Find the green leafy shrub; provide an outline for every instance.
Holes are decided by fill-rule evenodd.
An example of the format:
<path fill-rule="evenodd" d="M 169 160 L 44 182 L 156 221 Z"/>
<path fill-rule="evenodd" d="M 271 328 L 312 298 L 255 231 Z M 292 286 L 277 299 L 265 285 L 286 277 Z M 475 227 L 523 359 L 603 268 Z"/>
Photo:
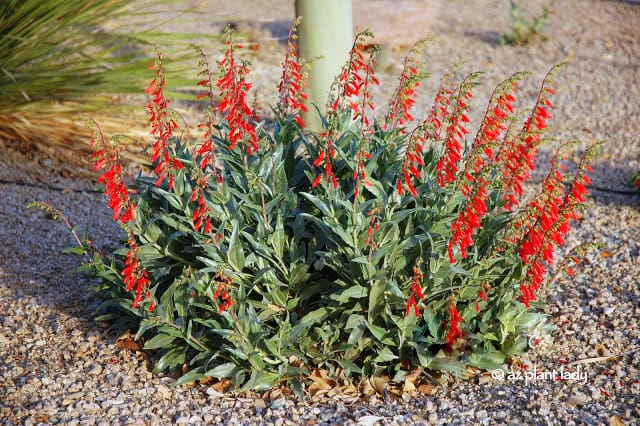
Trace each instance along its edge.
<path fill-rule="evenodd" d="M 464 373 L 464 367 L 496 368 L 510 356 L 527 350 L 527 334 L 546 327 L 539 297 L 576 211 L 584 206 L 591 148 L 572 172 L 565 172 L 562 160 L 570 145 L 560 147 L 537 197 L 526 203 L 521 200 L 523 182 L 531 175 L 552 107 L 554 67 L 545 78 L 531 111 L 523 115 L 514 108 L 516 85 L 527 73 L 516 73 L 496 87 L 475 137 L 468 137 L 468 104 L 479 73 L 457 81 L 453 70 L 443 78 L 431 111 L 416 125 L 410 110 L 420 81 L 426 77 L 417 58 L 422 44 L 411 49 L 384 120 L 372 120 L 373 54 L 364 53 L 363 42 L 368 33 L 357 34 L 350 58 L 332 87 L 322 133 L 306 131 L 298 114 L 304 107 L 304 66 L 298 62 L 293 42 L 288 44 L 274 123 L 260 122 L 246 103 L 248 64 L 238 58 L 238 48 L 229 35 L 217 79 L 201 51 L 201 97 L 210 100 L 201 125 L 202 137 L 178 135 L 177 122 L 164 95 L 165 78 L 161 54 L 154 65 L 156 76 L 147 90 L 154 145 L 152 149 L 153 175 L 139 177 L 131 189 L 123 182 L 117 141 L 110 142 L 94 122 L 95 164 L 115 218 L 129 234 L 125 245 L 108 255 L 93 249 L 92 267 L 107 294 L 102 319 L 131 317 L 139 327 L 136 338 L 144 338 L 144 348 L 158 351 L 157 371 L 188 369 L 177 384 L 210 377 L 230 380 L 242 390 L 267 389 L 285 382 L 302 398 L 306 378 L 316 368 L 351 377 L 386 375 L 399 383 L 409 374 Z"/>
<path fill-rule="evenodd" d="M 502 45 L 506 44 L 519 46 L 528 44 L 537 39 L 542 41 L 546 41 L 546 37 L 542 33 L 547 24 L 548 16 L 550 11 L 547 7 L 543 7 L 542 12 L 538 15 L 528 18 L 524 16 L 520 5 L 515 0 L 509 0 L 511 22 L 509 30 L 501 35 L 498 41 Z"/>

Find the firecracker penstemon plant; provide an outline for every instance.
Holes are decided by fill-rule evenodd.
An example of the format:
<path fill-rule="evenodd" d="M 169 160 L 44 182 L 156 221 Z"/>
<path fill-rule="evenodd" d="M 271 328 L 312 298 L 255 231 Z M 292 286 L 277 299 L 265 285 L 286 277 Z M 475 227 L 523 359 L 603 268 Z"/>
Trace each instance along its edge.
<path fill-rule="evenodd" d="M 139 177 L 130 189 L 124 183 L 117 142 L 109 141 L 94 122 L 95 163 L 114 218 L 127 231 L 126 245 L 108 255 L 95 251 L 90 264 L 108 295 L 102 319 L 130 315 L 140 325 L 136 337 L 144 341 L 144 349 L 157 350 L 156 370 L 185 370 L 178 384 L 210 377 L 228 380 L 242 390 L 263 390 L 285 383 L 301 398 L 308 377 L 316 368 L 347 377 L 387 376 L 398 383 L 417 372 L 434 377 L 443 372 L 463 374 L 467 365 L 491 370 L 527 348 L 527 335 L 545 326 L 541 293 L 562 267 L 555 261 L 571 223 L 585 203 L 588 167 L 595 150 L 590 147 L 572 172 L 565 170 L 563 159 L 571 147 L 561 146 L 536 197 L 523 202 L 523 184 L 530 176 L 551 115 L 555 67 L 547 75 L 529 113 L 516 111 L 516 88 L 527 73 L 514 74 L 496 87 L 474 137 L 469 136 L 469 105 L 479 73 L 457 80 L 455 70 L 444 76 L 431 109 L 420 122 L 412 114 L 417 88 L 427 74 L 420 70 L 421 43 L 410 51 L 384 119 L 373 120 L 374 53 L 363 50 L 369 32 L 357 33 L 349 60 L 332 86 L 321 132 L 307 131 L 298 113 L 305 108 L 305 66 L 296 58 L 295 30 L 287 45 L 273 125 L 260 121 L 247 102 L 249 65 L 237 55 L 241 48 L 228 33 L 216 76 L 205 54 L 200 50 L 201 98 L 207 100 L 200 139 L 178 133 L 178 121 L 164 94 L 165 80 L 161 53 L 151 67 L 156 74 L 148 89 L 152 144 L 153 175 Z"/>

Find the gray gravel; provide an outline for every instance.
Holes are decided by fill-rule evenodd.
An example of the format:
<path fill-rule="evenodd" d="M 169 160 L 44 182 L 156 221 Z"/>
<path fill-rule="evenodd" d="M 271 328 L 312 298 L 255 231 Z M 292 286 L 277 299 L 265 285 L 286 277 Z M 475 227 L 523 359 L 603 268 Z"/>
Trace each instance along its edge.
<path fill-rule="evenodd" d="M 516 70 L 529 69 L 535 74 L 522 88 L 523 98 L 531 100 L 538 82 L 550 66 L 566 58 L 570 62 L 559 75 L 553 133 L 559 140 L 580 139 L 579 149 L 599 139 L 608 141 L 594 167 L 594 186 L 611 190 L 593 190 L 588 212 L 571 233 L 567 247 L 584 240 L 602 242 L 604 251 L 590 254 L 573 279 L 561 282 L 548 293 L 548 312 L 558 329 L 517 361 L 531 370 L 564 372 L 580 375 L 559 380 L 499 380 L 487 375 L 453 385 L 433 395 L 397 403 L 378 399 L 357 402 L 311 401 L 306 405 L 279 400 L 263 404 L 255 400 L 226 398 L 204 388 L 171 388 L 171 378 L 152 375 L 143 363 L 113 346 L 117 332 L 90 319 L 97 299 L 86 288 L 88 281 L 75 271 L 80 258 L 60 252 L 74 243 L 65 228 L 42 212 L 24 208 L 32 200 L 50 201 L 67 213 L 80 229 L 87 228 L 94 242 L 113 245 L 120 233 L 112 223 L 102 195 L 90 192 L 94 183 L 58 176 L 55 165 L 40 156 L 4 151 L 0 164 L 0 404 L 1 424 L 139 425 L 182 424 L 272 424 L 279 425 L 372 424 L 398 425 L 407 424 L 638 424 L 640 420 L 640 350 L 639 322 L 640 316 L 640 197 L 629 194 L 628 178 L 640 168 L 640 6 L 617 1 L 567 0 L 553 2 L 554 13 L 550 16 L 547 30 L 548 42 L 527 47 L 500 47 L 493 42 L 508 23 L 506 0 L 443 0 L 433 2 L 438 12 L 423 59 L 434 77 L 426 83 L 419 107 L 427 107 L 440 74 L 452 63 L 464 61 L 463 71 L 486 70 L 476 100 L 485 100 L 493 85 Z M 252 59 L 258 100 L 271 103 L 283 49 L 266 30 L 293 13 L 292 1 L 238 1 L 236 7 L 253 3 L 245 16 L 257 40 L 265 40 Z M 395 83 L 396 75 L 380 73 L 383 86 L 377 97 L 380 106 Z M 390 46 L 389 70 L 402 56 L 402 48 Z M 215 10 L 219 2 L 210 0 L 201 7 Z M 594 359 L 613 354 L 626 354 L 615 360 Z M 534 10 L 547 1 L 531 1 L 526 4 Z M 201 28 L 216 28 L 216 24 L 202 21 Z"/>

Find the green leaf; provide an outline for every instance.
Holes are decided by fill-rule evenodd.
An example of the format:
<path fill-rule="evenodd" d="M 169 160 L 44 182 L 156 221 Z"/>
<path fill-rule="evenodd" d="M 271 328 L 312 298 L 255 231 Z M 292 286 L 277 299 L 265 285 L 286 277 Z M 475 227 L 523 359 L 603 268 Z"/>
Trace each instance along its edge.
<path fill-rule="evenodd" d="M 321 322 L 328 317 L 331 311 L 327 307 L 323 307 L 310 312 L 300 319 L 300 323 L 310 325 Z"/>
<path fill-rule="evenodd" d="M 368 316 L 368 322 L 373 323 L 377 319 L 384 308 L 385 300 L 384 294 L 386 289 L 386 284 L 384 280 L 378 279 L 372 283 L 369 295 Z"/>
<path fill-rule="evenodd" d="M 204 367 L 198 367 L 194 369 L 183 375 L 172 384 L 173 388 L 187 383 L 191 383 L 201 379 L 205 377 L 204 371 Z"/>
<path fill-rule="evenodd" d="M 224 347 L 224 350 L 234 355 L 240 359 L 243 360 L 248 360 L 248 356 L 247 355 L 243 350 L 237 348 L 226 346 L 228 347 Z"/>
<path fill-rule="evenodd" d="M 164 334 L 158 334 L 151 339 L 145 343 L 144 348 L 146 350 L 165 348 L 171 345 L 171 343 L 176 340 L 176 336 Z"/>
<path fill-rule="evenodd" d="M 290 268 L 290 273 L 288 279 L 290 288 L 295 289 L 306 282 L 310 276 L 308 272 L 309 268 L 309 265 L 304 263 L 294 263 Z"/>
<path fill-rule="evenodd" d="M 304 403 L 304 391 L 305 387 L 303 382 L 297 377 L 296 377 L 289 379 L 289 385 L 292 391 L 297 398 L 300 403 Z"/>
<path fill-rule="evenodd" d="M 490 371 L 502 368 L 502 367 L 506 360 L 506 355 L 501 353 L 497 351 L 491 352 L 477 353 L 472 353 L 469 359 L 470 364 L 486 371 Z"/>
<path fill-rule="evenodd" d="M 383 349 L 379 351 L 378 355 L 374 360 L 375 363 L 385 363 L 393 360 L 398 358 L 388 347 L 384 347 Z"/>
<path fill-rule="evenodd" d="M 244 386 L 238 391 L 245 392 L 249 390 L 262 391 L 271 389 L 279 382 L 279 378 L 277 374 L 271 372 L 263 371 L 256 371 L 254 370 L 251 375 L 251 376 Z"/>
<path fill-rule="evenodd" d="M 329 217 L 333 217 L 334 213 L 333 209 L 330 204 L 311 194 L 304 192 L 299 193 L 306 198 L 314 204 L 321 212 L 324 216 Z"/>
<path fill-rule="evenodd" d="M 356 364 L 352 361 L 347 359 L 337 359 L 336 361 L 340 366 L 348 375 L 355 374 L 362 374 L 362 369 Z"/>
<path fill-rule="evenodd" d="M 64 249 L 62 252 L 67 254 L 84 255 L 87 253 L 86 249 L 84 246 L 80 245 L 81 246 L 77 246 L 69 248 Z"/>
<path fill-rule="evenodd" d="M 274 231 L 270 235 L 268 239 L 275 251 L 276 255 L 280 260 L 283 256 L 285 245 L 285 239 L 286 235 L 284 229 L 282 218 L 279 214 L 276 220 L 276 226 Z"/>
<path fill-rule="evenodd" d="M 363 280 L 368 281 L 372 280 L 376 273 L 376 269 L 371 262 L 367 256 L 360 256 L 352 259 L 351 260 L 352 263 L 356 263 L 360 265 L 361 275 Z"/>
<path fill-rule="evenodd" d="M 260 371 L 264 370 L 265 366 L 265 363 L 263 359 L 261 354 L 257 352 L 253 352 L 249 355 L 248 360 L 251 366 L 253 367 L 254 371 Z"/>
<path fill-rule="evenodd" d="M 342 304 L 348 303 L 350 299 L 357 299 L 367 297 L 368 289 L 362 286 L 355 285 L 349 287 L 342 291 L 331 295 L 330 298 L 337 301 Z"/>
<path fill-rule="evenodd" d="M 177 347 L 174 347 L 165 352 L 162 357 L 158 361 L 154 369 L 155 372 L 159 372 L 167 370 L 173 370 L 185 363 L 186 357 L 185 349 L 182 345 Z"/>
<path fill-rule="evenodd" d="M 203 375 L 218 378 L 232 378 L 237 371 L 239 367 L 235 363 L 231 362 L 228 362 L 217 366 L 205 372 Z"/>
<path fill-rule="evenodd" d="M 366 323 L 367 327 L 374 337 L 384 345 L 390 345 L 395 346 L 395 343 L 392 338 L 390 333 L 385 329 L 381 327 L 374 325 L 371 323 Z"/>
<path fill-rule="evenodd" d="M 236 271 L 242 271 L 245 265 L 245 258 L 243 249 L 239 239 L 238 223 L 235 221 L 234 226 L 230 240 L 228 249 L 227 253 L 228 259 L 229 264 L 234 267 Z"/>

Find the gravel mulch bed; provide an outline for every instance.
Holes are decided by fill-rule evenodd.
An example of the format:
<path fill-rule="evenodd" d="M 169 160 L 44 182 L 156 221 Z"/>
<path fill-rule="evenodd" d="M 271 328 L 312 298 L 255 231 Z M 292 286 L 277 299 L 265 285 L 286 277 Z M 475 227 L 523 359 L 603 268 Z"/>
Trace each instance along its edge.
<path fill-rule="evenodd" d="M 48 201 L 67 213 L 79 229 L 87 228 L 94 243 L 114 244 L 121 232 L 111 221 L 103 196 L 92 191 L 94 183 L 59 176 L 54 165 L 38 155 L 4 152 L 0 161 L 0 393 L 0 424 L 138 425 L 259 424 L 291 425 L 368 424 L 400 425 L 407 424 L 591 424 L 632 425 L 640 422 L 640 197 L 633 195 L 627 181 L 640 167 L 640 6 L 631 2 L 592 0 L 556 0 L 545 31 L 549 41 L 522 47 L 499 47 L 494 41 L 509 24 L 506 0 L 435 0 L 438 17 L 432 21 L 431 40 L 425 49 L 424 62 L 434 76 L 426 84 L 418 108 L 427 108 L 440 75 L 451 64 L 463 61 L 462 71 L 486 70 L 475 99 L 485 99 L 498 81 L 521 69 L 532 70 L 533 76 L 522 88 L 523 99 L 530 99 L 545 72 L 554 64 L 567 59 L 569 64 L 559 73 L 552 134 L 560 140 L 581 139 L 577 152 L 596 140 L 607 141 L 594 166 L 592 198 L 584 218 L 576 223 L 567 243 L 569 247 L 580 241 L 602 242 L 603 250 L 590 254 L 572 279 L 561 282 L 548 292 L 548 314 L 559 330 L 539 341 L 532 351 L 518 360 L 529 371 L 565 373 L 563 380 L 513 380 L 482 375 L 469 382 L 459 382 L 433 395 L 404 401 L 310 401 L 305 405 L 283 400 L 266 402 L 222 397 L 205 387 L 171 388 L 172 378 L 152 375 L 143 362 L 115 347 L 117 331 L 91 321 L 96 297 L 86 289 L 87 280 L 74 271 L 81 259 L 60 252 L 74 243 L 66 229 L 42 212 L 25 208 L 33 200 Z M 255 90 L 260 101 L 270 102 L 278 76 L 283 46 L 271 38 L 253 56 Z M 240 12 L 243 5 L 253 10 L 247 25 L 257 40 L 267 40 L 276 23 L 293 14 L 292 1 L 235 1 Z M 380 75 L 383 84 L 377 98 L 382 106 L 398 77 L 385 71 L 397 69 L 405 49 L 401 46 L 388 46 L 388 60 Z M 526 7 L 534 10 L 549 1 L 530 1 Z M 216 28 L 216 24 L 202 21 L 201 29 Z M 214 11 L 218 1 L 201 2 Z M 552 148 L 543 151 L 541 161 L 547 160 Z"/>

